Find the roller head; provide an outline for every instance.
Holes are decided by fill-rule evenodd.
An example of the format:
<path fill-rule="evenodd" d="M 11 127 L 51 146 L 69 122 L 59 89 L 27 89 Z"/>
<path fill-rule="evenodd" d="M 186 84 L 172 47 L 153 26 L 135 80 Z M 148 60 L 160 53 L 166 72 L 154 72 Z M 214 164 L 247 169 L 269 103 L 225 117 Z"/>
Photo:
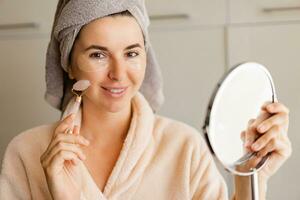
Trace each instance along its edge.
<path fill-rule="evenodd" d="M 73 86 L 73 90 L 77 91 L 81 91 L 82 92 L 88 88 L 91 84 L 90 81 L 86 80 L 80 80 L 76 82 Z"/>

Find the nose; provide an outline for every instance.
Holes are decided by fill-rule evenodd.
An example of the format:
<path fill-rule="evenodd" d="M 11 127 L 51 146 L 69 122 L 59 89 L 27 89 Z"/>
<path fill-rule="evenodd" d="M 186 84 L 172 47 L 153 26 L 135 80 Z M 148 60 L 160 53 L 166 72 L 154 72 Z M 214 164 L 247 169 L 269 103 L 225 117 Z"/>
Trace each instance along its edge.
<path fill-rule="evenodd" d="M 111 64 L 110 69 L 108 73 L 108 78 L 112 80 L 112 81 L 116 81 L 118 82 L 123 81 L 126 73 L 125 62 L 124 64 L 121 60 L 115 59 L 114 59 Z"/>

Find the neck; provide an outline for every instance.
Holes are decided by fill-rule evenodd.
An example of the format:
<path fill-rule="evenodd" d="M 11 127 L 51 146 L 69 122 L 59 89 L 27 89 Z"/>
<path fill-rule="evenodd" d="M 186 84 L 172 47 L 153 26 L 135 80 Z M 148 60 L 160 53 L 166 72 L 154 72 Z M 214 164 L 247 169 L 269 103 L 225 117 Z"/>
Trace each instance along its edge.
<path fill-rule="evenodd" d="M 97 144 L 106 144 L 119 142 L 123 143 L 125 139 L 130 125 L 132 112 L 131 107 L 131 103 L 123 109 L 117 112 L 110 112 L 104 109 L 100 109 L 94 105 L 90 103 L 82 104 L 82 123 L 80 133 L 85 137 L 92 143 Z"/>

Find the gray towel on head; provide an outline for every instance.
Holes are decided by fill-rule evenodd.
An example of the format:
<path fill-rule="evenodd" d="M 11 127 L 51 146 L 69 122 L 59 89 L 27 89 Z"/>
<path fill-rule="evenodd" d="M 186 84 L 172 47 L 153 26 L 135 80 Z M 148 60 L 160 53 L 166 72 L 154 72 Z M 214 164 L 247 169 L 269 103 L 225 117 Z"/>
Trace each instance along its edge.
<path fill-rule="evenodd" d="M 59 110 L 64 111 L 73 94 L 70 92 L 75 81 L 70 79 L 67 74 L 69 63 L 68 59 L 74 42 L 77 35 L 82 27 L 95 19 L 127 10 L 133 15 L 139 24 L 144 35 L 147 55 L 147 63 L 144 81 L 140 89 L 140 91 L 145 97 L 154 111 L 156 113 L 164 101 L 162 75 L 152 47 L 150 41 L 148 33 L 148 27 L 150 23 L 148 15 L 145 6 L 144 0 L 59 0 L 56 11 L 51 35 L 51 39 L 48 46 L 46 57 L 46 87 L 45 100 L 51 105 Z"/>

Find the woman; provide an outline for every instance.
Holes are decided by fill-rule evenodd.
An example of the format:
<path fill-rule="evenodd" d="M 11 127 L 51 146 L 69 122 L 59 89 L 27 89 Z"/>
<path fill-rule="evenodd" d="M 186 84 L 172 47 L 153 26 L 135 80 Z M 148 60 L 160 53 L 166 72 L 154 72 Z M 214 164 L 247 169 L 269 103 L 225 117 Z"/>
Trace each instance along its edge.
<path fill-rule="evenodd" d="M 77 80 L 89 80 L 92 84 L 83 96 L 82 106 L 77 116 L 71 115 L 56 123 L 33 128 L 18 135 L 8 145 L 3 162 L 0 195 L 0 199 L 154 199 L 227 199 L 227 190 L 224 180 L 217 170 L 205 143 L 195 129 L 183 123 L 154 114 L 162 102 L 160 74 L 147 33 L 148 18 L 143 1 L 117 1 L 75 0 L 73 1 L 59 1 L 53 26 L 52 38 L 48 48 L 47 59 L 47 87 L 46 100 L 54 106 L 64 111 L 71 101 L 68 93 L 71 85 Z M 272 152 L 268 163 L 259 173 L 261 197 L 265 199 L 266 185 L 268 180 L 291 154 L 291 146 L 286 134 L 288 127 L 288 109 L 281 103 L 270 103 L 263 106 L 261 116 L 249 122 L 249 128 L 243 135 L 246 141 L 246 147 L 259 152 L 256 162 L 267 153 Z M 248 178 L 235 176 L 235 199 L 245 199 L 250 196 Z M 253 132 L 263 134 L 258 141 L 252 143 Z M 77 125 L 70 134 L 66 134 L 75 119 Z M 63 88 L 63 95 L 59 92 Z"/>

